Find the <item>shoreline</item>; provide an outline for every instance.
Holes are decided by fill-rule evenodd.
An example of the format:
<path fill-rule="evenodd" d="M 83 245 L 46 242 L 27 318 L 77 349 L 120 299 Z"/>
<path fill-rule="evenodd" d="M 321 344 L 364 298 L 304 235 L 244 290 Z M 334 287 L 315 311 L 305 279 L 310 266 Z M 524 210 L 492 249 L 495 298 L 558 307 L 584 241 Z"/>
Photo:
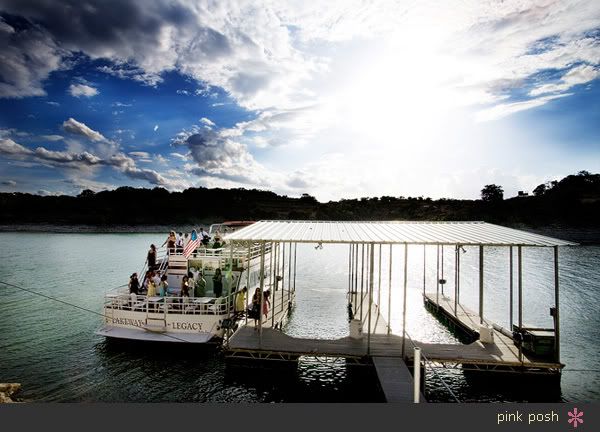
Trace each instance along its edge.
<path fill-rule="evenodd" d="M 182 232 L 189 232 L 193 229 L 198 229 L 202 227 L 207 230 L 211 223 L 200 224 L 168 225 L 161 224 L 153 225 L 92 225 L 82 224 L 72 225 L 46 223 L 42 224 L 0 224 L 0 232 L 58 233 L 71 234 L 83 233 L 88 234 L 122 234 L 127 233 L 144 234 L 167 233 L 171 230 Z M 506 226 L 538 234 L 574 242 L 584 245 L 600 245 L 600 227 L 542 226 L 533 227 L 522 224 L 512 224 Z"/>

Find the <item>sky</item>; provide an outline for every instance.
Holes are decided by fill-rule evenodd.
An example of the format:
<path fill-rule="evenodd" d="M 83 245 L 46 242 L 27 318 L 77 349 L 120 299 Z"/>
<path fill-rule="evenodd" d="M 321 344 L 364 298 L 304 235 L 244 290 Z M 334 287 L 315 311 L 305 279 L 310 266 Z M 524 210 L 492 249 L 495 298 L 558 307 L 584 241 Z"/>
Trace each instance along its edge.
<path fill-rule="evenodd" d="M 538 184 L 582 171 L 600 172 L 600 1 L 522 1 L 425 1 L 268 1 L 0 0 L 0 192 L 78 195 L 83 189 L 102 190 L 126 186 L 180 190 L 191 187 L 257 188 L 295 197 L 307 193 L 322 201 L 379 196 L 414 196 L 477 199 L 484 184 L 501 184 L 507 197 L 533 190 Z"/>

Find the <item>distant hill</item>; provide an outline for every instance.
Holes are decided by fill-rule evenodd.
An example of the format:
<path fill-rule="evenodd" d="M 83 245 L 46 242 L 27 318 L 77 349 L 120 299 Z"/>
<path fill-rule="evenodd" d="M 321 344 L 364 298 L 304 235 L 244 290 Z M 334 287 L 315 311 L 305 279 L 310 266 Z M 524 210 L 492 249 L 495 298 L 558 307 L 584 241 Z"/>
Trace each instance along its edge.
<path fill-rule="evenodd" d="M 79 196 L 43 196 L 21 193 L 0 193 L 0 225 L 41 224 L 59 225 L 80 224 L 104 226 L 119 225 L 193 225 L 225 220 L 295 219 L 300 220 L 480 220 L 507 225 L 535 227 L 551 226 L 600 228 L 600 175 L 583 172 L 543 184 L 534 189 L 534 195 L 502 199 L 500 186 L 491 185 L 493 190 L 500 190 L 500 196 L 492 199 L 469 200 L 391 197 L 385 196 L 372 198 L 350 199 L 320 203 L 313 197 L 306 194 L 299 198 L 292 198 L 261 190 L 192 188 L 181 192 L 170 192 L 162 188 L 144 189 L 121 187 L 112 191 L 93 192 L 85 189 Z"/>

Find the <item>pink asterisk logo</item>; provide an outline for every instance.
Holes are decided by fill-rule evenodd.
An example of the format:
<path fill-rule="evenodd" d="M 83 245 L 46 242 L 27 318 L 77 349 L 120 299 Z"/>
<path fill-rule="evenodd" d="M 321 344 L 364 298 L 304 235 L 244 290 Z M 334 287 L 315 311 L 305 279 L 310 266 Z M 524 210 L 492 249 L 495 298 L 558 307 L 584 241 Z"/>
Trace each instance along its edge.
<path fill-rule="evenodd" d="M 571 423 L 574 428 L 577 428 L 579 423 L 583 423 L 584 422 L 582 418 L 580 417 L 583 417 L 584 413 L 583 411 L 578 411 L 578 407 L 576 407 L 572 409 L 574 410 L 568 412 L 568 416 L 571 418 L 567 422 Z"/>

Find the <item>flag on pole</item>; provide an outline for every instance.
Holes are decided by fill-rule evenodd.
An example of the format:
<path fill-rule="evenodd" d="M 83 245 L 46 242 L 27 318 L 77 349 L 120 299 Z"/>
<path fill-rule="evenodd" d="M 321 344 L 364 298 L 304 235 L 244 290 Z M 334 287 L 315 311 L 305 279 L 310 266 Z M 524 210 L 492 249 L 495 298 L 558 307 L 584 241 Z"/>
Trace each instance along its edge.
<path fill-rule="evenodd" d="M 198 248 L 200 244 L 200 240 L 196 232 L 196 230 L 192 230 L 191 236 L 190 240 L 184 249 L 183 253 L 186 258 L 187 258 Z"/>

